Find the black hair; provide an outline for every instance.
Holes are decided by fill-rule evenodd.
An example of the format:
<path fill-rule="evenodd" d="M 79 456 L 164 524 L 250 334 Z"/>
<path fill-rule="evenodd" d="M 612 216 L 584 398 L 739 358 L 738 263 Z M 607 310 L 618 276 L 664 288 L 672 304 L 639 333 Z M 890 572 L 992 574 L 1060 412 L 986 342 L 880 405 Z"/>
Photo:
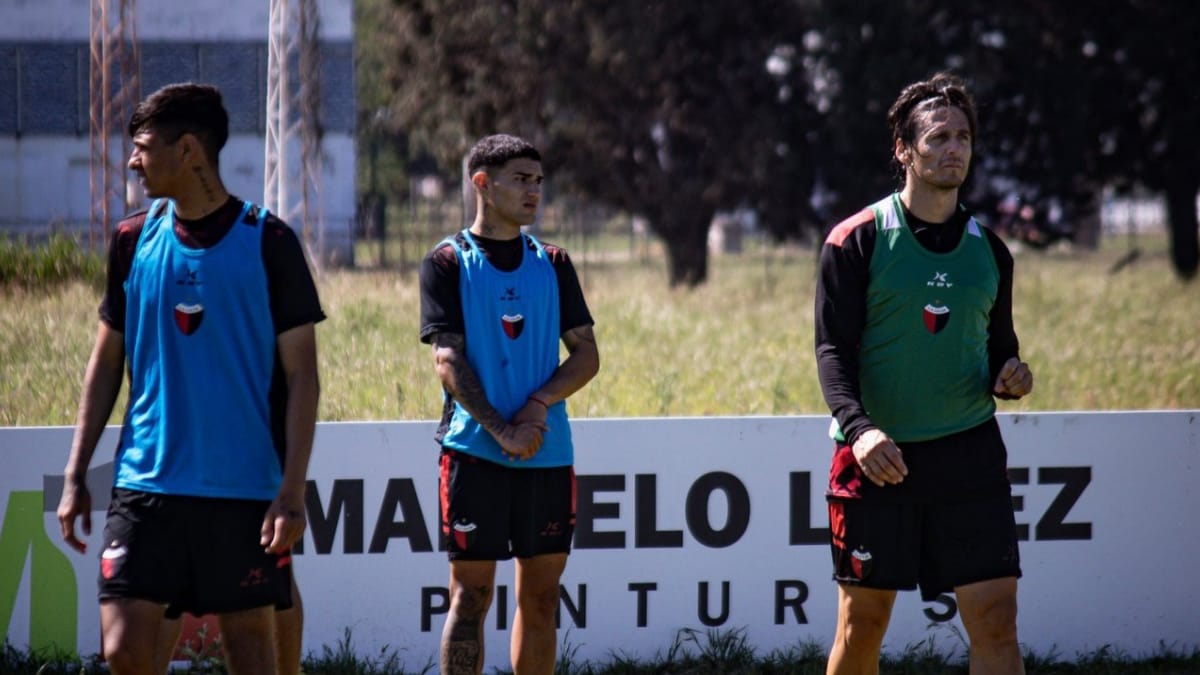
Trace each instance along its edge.
<path fill-rule="evenodd" d="M 229 135 L 229 119 L 218 88 L 209 84 L 179 83 L 164 86 L 147 97 L 136 106 L 129 123 L 128 130 L 131 137 L 143 131 L 152 130 L 157 134 L 161 134 L 167 142 L 173 143 L 185 134 L 192 133 L 199 141 L 211 163 L 217 164 L 220 150 L 224 147 Z"/>
<path fill-rule="evenodd" d="M 892 131 L 893 147 L 898 139 L 906 146 L 913 147 L 918 131 L 914 113 L 940 108 L 951 107 L 961 110 L 966 116 L 973 144 L 976 137 L 977 119 L 975 103 L 962 80 L 951 74 L 942 72 L 935 75 L 927 80 L 915 82 L 905 87 L 888 111 L 887 120 Z"/>
<path fill-rule="evenodd" d="M 469 152 L 467 163 L 468 175 L 474 175 L 478 170 L 495 167 L 500 167 L 513 159 L 526 158 L 541 162 L 541 156 L 537 149 L 529 142 L 519 137 L 506 134 L 497 134 L 485 137 L 476 142 Z"/>

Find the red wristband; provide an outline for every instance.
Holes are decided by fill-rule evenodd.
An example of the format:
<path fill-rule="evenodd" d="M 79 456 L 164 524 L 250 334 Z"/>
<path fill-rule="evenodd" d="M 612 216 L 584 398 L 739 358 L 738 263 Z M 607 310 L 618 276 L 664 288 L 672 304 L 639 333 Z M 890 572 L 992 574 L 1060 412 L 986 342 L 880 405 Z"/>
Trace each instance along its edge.
<path fill-rule="evenodd" d="M 543 400 L 535 395 L 531 395 L 528 397 L 530 401 L 531 400 L 540 404 L 545 408 L 548 409 L 549 405 Z"/>

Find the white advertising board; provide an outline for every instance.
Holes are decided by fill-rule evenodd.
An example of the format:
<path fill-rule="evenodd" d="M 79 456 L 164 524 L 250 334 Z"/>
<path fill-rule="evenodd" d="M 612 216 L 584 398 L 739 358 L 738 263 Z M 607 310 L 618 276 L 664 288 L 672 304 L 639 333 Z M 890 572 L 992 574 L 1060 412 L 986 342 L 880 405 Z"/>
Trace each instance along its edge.
<path fill-rule="evenodd" d="M 570 645 L 576 660 L 651 657 L 671 646 L 681 628 L 740 630 L 761 653 L 809 642 L 829 644 L 836 614 L 823 494 L 831 448 L 825 416 L 579 420 L 574 423 L 579 483 L 575 547 L 562 582 L 560 642 Z M 1108 645 L 1135 654 L 1155 652 L 1161 643 L 1184 646 L 1200 644 L 1200 580 L 1192 570 L 1200 552 L 1196 514 L 1200 511 L 1200 412 L 1053 413 L 1000 415 L 1007 444 L 1024 574 L 1019 590 L 1021 642 L 1038 653 L 1075 654 Z M 305 649 L 335 645 L 349 628 L 357 652 L 371 656 L 388 646 L 415 670 L 435 658 L 447 604 L 445 555 L 437 550 L 437 454 L 431 422 L 319 424 L 310 473 L 307 534 L 294 564 L 306 607 Z M 89 655 L 99 648 L 95 578 L 115 430 L 109 428 L 93 463 L 95 507 L 88 555 L 77 554 L 63 546 L 54 514 L 71 430 L 64 428 L 0 428 L 0 627 L 14 646 L 59 644 Z M 924 604 L 915 593 L 904 593 L 897 604 L 884 647 L 895 652 L 925 639 L 962 653 L 952 596 Z M 486 635 L 488 667 L 506 666 L 513 600 L 511 563 L 501 563 Z"/>

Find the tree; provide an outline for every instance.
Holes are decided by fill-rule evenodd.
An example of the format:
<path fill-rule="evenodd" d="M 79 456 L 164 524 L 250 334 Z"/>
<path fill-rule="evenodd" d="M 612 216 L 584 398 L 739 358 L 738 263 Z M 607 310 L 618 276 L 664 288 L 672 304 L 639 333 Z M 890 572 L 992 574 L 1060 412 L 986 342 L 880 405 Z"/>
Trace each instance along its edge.
<path fill-rule="evenodd" d="M 1103 14 L 1108 20 L 1105 47 L 1117 65 L 1121 80 L 1104 104 L 1121 112 L 1121 123 L 1108 140 L 1114 150 L 1114 177 L 1126 185 L 1141 183 L 1165 194 L 1171 239 L 1171 258 L 1175 270 L 1182 279 L 1194 280 L 1200 267 L 1200 246 L 1197 217 L 1197 194 L 1200 189 L 1200 140 L 1196 129 L 1200 114 L 1200 64 L 1191 45 L 1200 30 L 1200 12 L 1193 3 L 1176 0 L 1129 0 L 1111 3 Z"/>
<path fill-rule="evenodd" d="M 398 35 L 398 45 L 386 74 L 396 93 L 393 119 L 450 169 L 458 167 L 464 150 L 473 138 L 503 129 L 529 137 L 542 148 L 549 172 L 562 190 L 644 216 L 667 249 L 669 284 L 694 286 L 707 280 L 707 234 L 714 212 L 764 200 L 769 183 L 800 159 L 800 153 L 789 154 L 786 97 L 781 96 L 779 78 L 768 71 L 767 63 L 795 32 L 795 3 L 779 0 L 748 3 L 735 0 L 683 4 L 659 0 L 613 0 L 602 4 L 580 0 L 524 0 L 481 4 L 451 0 L 396 0 L 387 27 Z"/>
<path fill-rule="evenodd" d="M 1103 185 L 1143 186 L 1166 193 L 1175 270 L 1186 279 L 1195 276 L 1199 259 L 1195 201 L 1200 182 L 1200 142 L 1196 141 L 1195 120 L 1200 119 L 1200 99 L 1195 84 L 1200 76 L 1200 61 L 1191 56 L 1189 37 L 1200 31 L 1200 11 L 1180 0 L 1107 0 L 1086 5 L 1035 0 L 995 3 L 988 0 L 968 0 L 950 5 L 923 0 L 843 2 L 820 0 L 809 5 L 809 24 L 821 27 L 805 38 L 807 70 L 818 110 L 822 116 L 814 159 L 834 214 L 845 215 L 885 187 L 869 169 L 886 161 L 890 143 L 882 126 L 884 112 L 903 84 L 945 68 L 970 79 L 980 105 L 980 126 L 969 201 L 986 214 L 1011 193 L 1030 203 L 1059 203 L 1077 235 L 1098 228 L 1097 198 Z"/>
<path fill-rule="evenodd" d="M 542 147 L 557 189 L 644 216 L 667 247 L 670 284 L 696 285 L 707 279 L 706 234 L 715 211 L 753 207 L 768 233 L 778 238 L 795 237 L 818 224 L 827 227 L 898 184 L 889 172 L 891 141 L 884 117 L 903 85 L 945 69 L 968 78 L 979 102 L 981 125 L 967 201 L 988 217 L 1000 200 L 1014 196 L 1042 207 L 1057 203 L 1080 242 L 1098 230 L 1098 196 L 1103 186 L 1143 186 L 1166 193 L 1175 269 L 1186 279 L 1194 276 L 1200 263 L 1195 206 L 1200 180 L 1200 147 L 1194 127 L 1200 116 L 1200 62 L 1186 50 L 1200 29 L 1200 11 L 1184 0 L 1100 0 L 1087 6 L 1043 0 L 967 0 L 951 5 L 930 0 L 766 0 L 748 3 L 728 0 L 686 4 L 659 0 L 510 0 L 484 4 L 455 0 L 391 0 L 377 23 L 388 35 L 380 61 L 392 98 L 390 119 L 415 150 L 433 153 L 446 171 L 456 174 L 466 147 L 478 136 L 503 129 L 526 136 Z"/>
<path fill-rule="evenodd" d="M 1183 279 L 1195 276 L 1200 255 L 1197 243 L 1196 195 L 1200 185 L 1200 147 L 1194 129 L 1200 106 L 1195 84 L 1200 68 L 1186 47 L 1188 37 L 1200 30 L 1200 15 L 1190 4 L 1171 0 L 1110 0 L 1090 4 L 1084 13 L 1077 4 L 1028 0 L 987 17 L 991 27 L 1006 43 L 1006 58 L 996 67 L 974 64 L 996 82 L 991 95 L 1000 102 L 998 135 L 1007 146 L 1005 173 L 1047 194 L 1065 197 L 1069 215 L 1077 220 L 1094 218 L 1098 194 L 1104 184 L 1126 189 L 1138 184 L 1166 194 L 1174 269 Z"/>

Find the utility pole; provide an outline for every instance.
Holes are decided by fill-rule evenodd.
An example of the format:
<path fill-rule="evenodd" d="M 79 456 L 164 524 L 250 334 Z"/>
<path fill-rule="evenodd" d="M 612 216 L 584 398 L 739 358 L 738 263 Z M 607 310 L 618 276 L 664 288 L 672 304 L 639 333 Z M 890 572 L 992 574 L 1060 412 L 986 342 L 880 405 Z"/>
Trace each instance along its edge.
<path fill-rule="evenodd" d="M 128 176 L 125 165 L 131 146 L 125 129 L 139 95 L 139 54 L 136 29 L 136 0 L 90 0 L 89 71 L 89 139 L 90 151 L 89 174 L 90 182 L 89 247 L 96 248 L 105 244 L 118 217 L 131 206 L 128 194 Z M 119 147 L 119 156 L 114 160 L 113 154 Z M 120 213 L 112 212 L 120 204 Z"/>
<path fill-rule="evenodd" d="M 322 129 L 319 115 L 321 98 L 319 38 L 319 20 L 315 0 L 270 0 L 268 54 L 266 128 L 264 176 L 264 205 L 299 230 L 310 259 L 320 274 L 326 258 L 324 223 L 320 200 L 320 187 L 322 167 Z M 291 158 L 291 152 L 299 146 L 299 167 Z"/>

